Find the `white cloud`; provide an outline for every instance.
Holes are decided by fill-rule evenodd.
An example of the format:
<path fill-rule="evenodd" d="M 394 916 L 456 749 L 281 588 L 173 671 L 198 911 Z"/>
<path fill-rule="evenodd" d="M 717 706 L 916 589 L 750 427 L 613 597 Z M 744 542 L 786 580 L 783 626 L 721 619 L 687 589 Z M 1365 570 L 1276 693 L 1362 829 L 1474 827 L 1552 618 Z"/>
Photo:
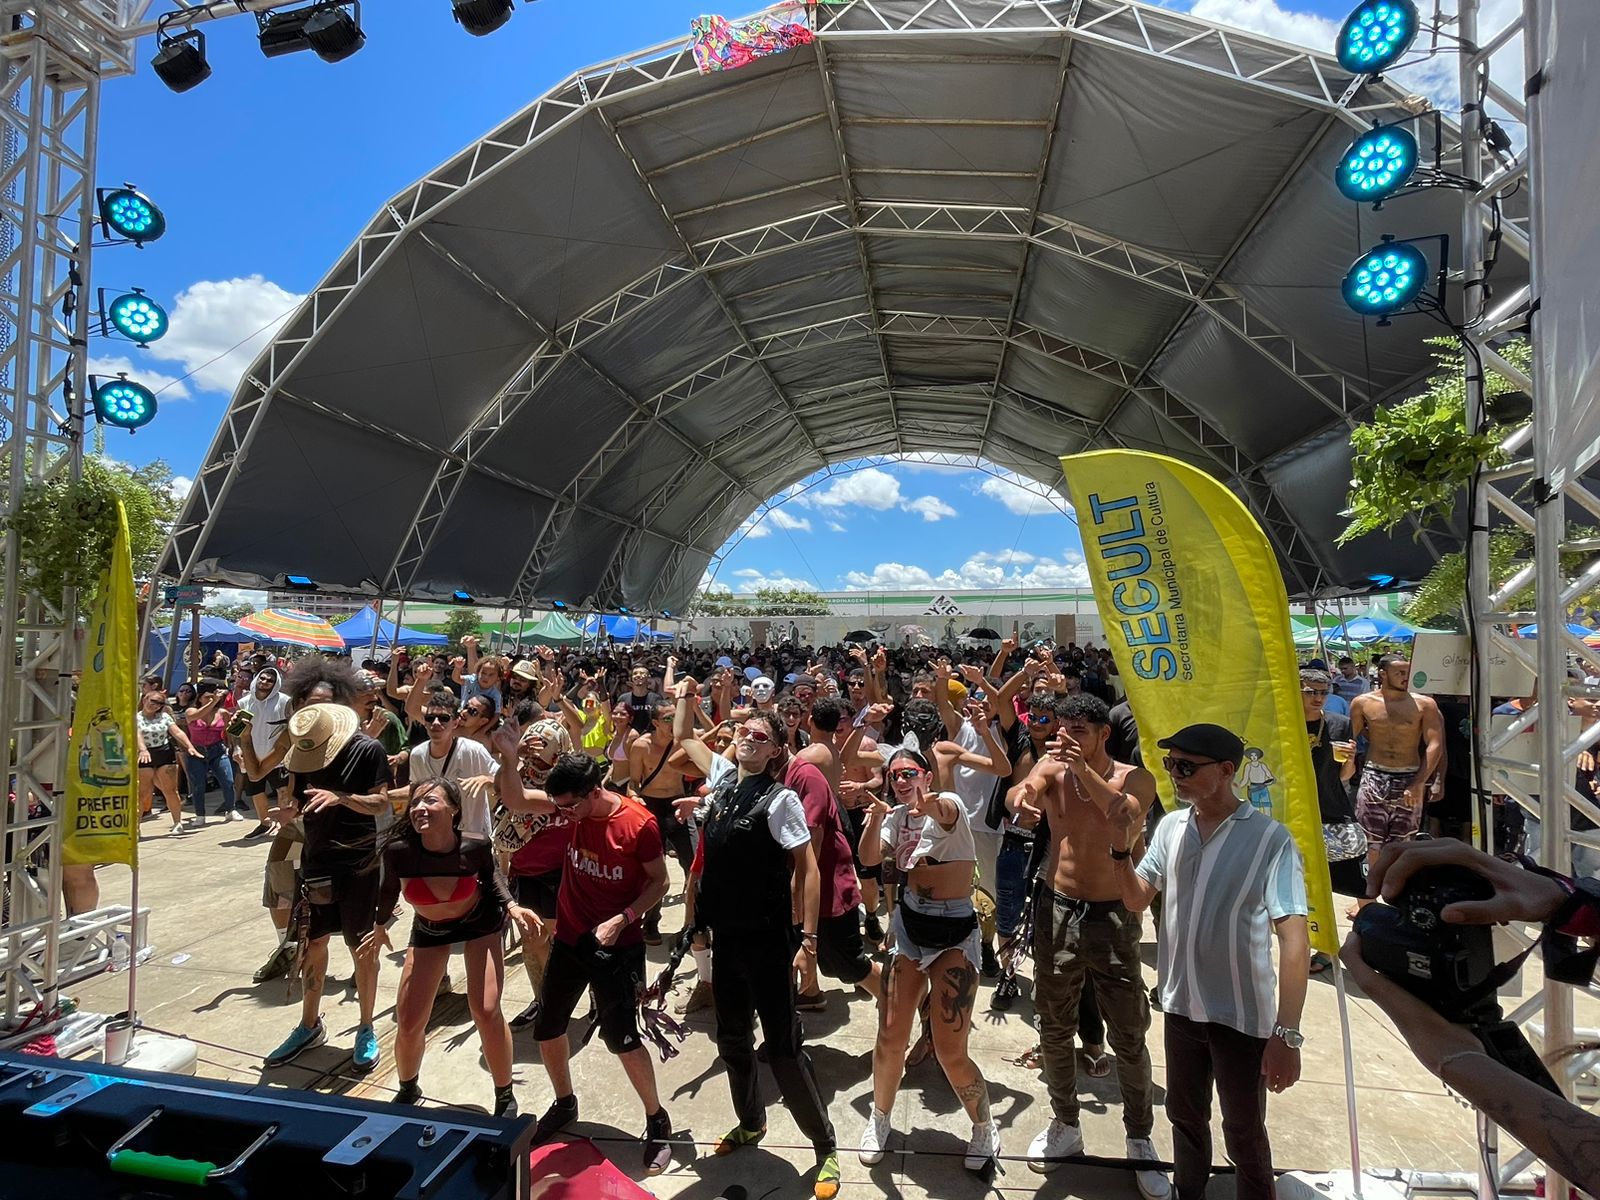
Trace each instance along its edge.
<path fill-rule="evenodd" d="M 779 573 L 768 575 L 757 569 L 746 568 L 732 572 L 734 576 L 740 579 L 738 591 L 748 593 L 767 588 L 789 591 L 797 590 L 816 591 L 818 586 L 812 580 L 796 578 Z"/>
<path fill-rule="evenodd" d="M 936 496 L 925 495 L 900 505 L 905 511 L 919 514 L 925 522 L 935 522 L 958 515 L 957 510 Z"/>
<path fill-rule="evenodd" d="M 1088 573 L 1082 555 L 1075 551 L 1065 551 L 1060 560 L 1048 557 L 1038 557 L 1023 551 L 1008 550 L 996 553 L 977 552 L 956 568 L 946 568 L 936 574 L 919 565 L 890 562 L 879 563 L 870 572 L 854 571 L 846 574 L 842 579 L 848 590 L 876 589 L 917 589 L 966 590 L 1008 588 L 1078 587 L 1088 585 Z"/>
<path fill-rule="evenodd" d="M 1012 513 L 1024 516 L 1040 515 L 1059 512 L 1057 504 L 1034 490 L 1039 486 L 1029 479 L 1025 487 L 1021 476 L 1008 472 L 1000 476 L 986 476 L 977 486 L 977 492 L 1001 503 Z M 1063 497 L 1061 504 L 1067 503 Z"/>
<path fill-rule="evenodd" d="M 173 477 L 169 490 L 174 498 L 181 503 L 186 500 L 193 486 L 193 479 L 179 474 Z"/>
<path fill-rule="evenodd" d="M 923 568 L 894 562 L 884 562 L 876 565 L 870 574 L 857 571 L 848 572 L 844 577 L 844 581 L 850 590 L 863 589 L 929 587 L 935 586 L 933 576 Z"/>
<path fill-rule="evenodd" d="M 200 281 L 178 293 L 172 309 L 170 331 L 161 341 L 151 344 L 150 353 L 161 359 L 180 363 L 199 389 L 231 394 L 246 370 L 304 297 L 290 292 L 259 274 L 244 278 Z"/>
<path fill-rule="evenodd" d="M 867 468 L 836 478 L 826 487 L 808 497 L 809 503 L 822 508 L 839 508 L 855 505 L 879 511 L 886 511 L 899 505 L 901 501 L 900 483 L 895 477 L 877 468 Z"/>
<path fill-rule="evenodd" d="M 763 523 L 751 524 L 747 522 L 740 530 L 745 538 L 763 538 L 771 535 L 771 527 Z"/>
<path fill-rule="evenodd" d="M 847 527 L 838 521 L 829 520 L 826 522 L 828 530 L 838 533 L 847 533 Z"/>
<path fill-rule="evenodd" d="M 1310 13 L 1287 10 L 1274 0 L 1196 0 L 1190 11 L 1196 17 L 1263 34 L 1278 40 L 1319 49 L 1331 49 L 1335 42 L 1339 26 L 1337 22 Z"/>
<path fill-rule="evenodd" d="M 268 593 L 262 590 L 230 588 L 207 589 L 207 602 L 211 604 L 248 604 L 258 610 L 268 606 Z"/>
<path fill-rule="evenodd" d="M 144 362 L 136 363 L 128 355 L 98 356 L 89 359 L 90 374 L 110 377 L 125 373 L 131 380 L 142 384 L 158 394 L 160 399 L 187 400 L 191 394 L 184 382 L 171 375 L 150 369 Z"/>
<path fill-rule="evenodd" d="M 783 530 L 798 530 L 807 532 L 811 531 L 812 527 L 810 520 L 803 517 L 798 517 L 781 508 L 771 508 L 768 513 L 768 518 L 772 524 Z"/>

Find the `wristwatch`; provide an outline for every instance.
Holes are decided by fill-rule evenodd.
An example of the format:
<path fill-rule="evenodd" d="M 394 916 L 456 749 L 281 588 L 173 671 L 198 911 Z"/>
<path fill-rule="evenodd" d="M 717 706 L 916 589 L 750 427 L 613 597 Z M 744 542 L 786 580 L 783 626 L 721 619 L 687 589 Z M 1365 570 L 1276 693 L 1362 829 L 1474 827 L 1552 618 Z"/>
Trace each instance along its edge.
<path fill-rule="evenodd" d="M 1299 1030 L 1275 1024 L 1271 1034 L 1278 1037 L 1291 1049 L 1297 1050 L 1301 1048 L 1305 1039 L 1303 1035 Z"/>

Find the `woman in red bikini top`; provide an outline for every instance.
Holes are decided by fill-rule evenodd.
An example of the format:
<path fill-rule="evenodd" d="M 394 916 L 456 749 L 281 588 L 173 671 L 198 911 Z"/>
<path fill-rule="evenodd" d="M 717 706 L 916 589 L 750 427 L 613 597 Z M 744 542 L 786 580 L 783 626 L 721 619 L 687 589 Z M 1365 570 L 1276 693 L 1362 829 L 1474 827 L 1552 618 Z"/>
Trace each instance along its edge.
<path fill-rule="evenodd" d="M 495 1087 L 495 1116 L 516 1117 L 518 1108 L 512 1090 L 512 1039 L 501 1006 L 504 976 L 502 935 L 508 916 L 522 928 L 537 931 L 543 926 L 538 915 L 514 902 L 496 862 L 492 841 L 486 836 L 460 832 L 462 801 L 456 782 L 442 778 L 420 782 L 411 788 L 406 820 L 397 823 L 379 848 L 371 869 L 382 863 L 384 874 L 374 929 L 363 941 L 357 954 L 374 956 L 391 945 L 386 924 L 401 893 L 416 912 L 397 996 L 395 1060 L 400 1083 L 395 1102 L 415 1104 L 421 1099 L 419 1079 L 425 1032 L 438 988 L 454 944 L 464 944 L 469 1004 Z"/>

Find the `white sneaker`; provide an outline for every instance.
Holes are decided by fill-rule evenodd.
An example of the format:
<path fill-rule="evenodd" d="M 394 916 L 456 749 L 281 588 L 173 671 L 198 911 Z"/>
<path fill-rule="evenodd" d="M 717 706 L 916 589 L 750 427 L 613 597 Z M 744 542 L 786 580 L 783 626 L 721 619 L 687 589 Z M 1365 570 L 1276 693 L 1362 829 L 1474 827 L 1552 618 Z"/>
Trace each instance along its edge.
<path fill-rule="evenodd" d="M 872 1107 L 861 1135 L 858 1156 L 860 1162 L 865 1165 L 875 1165 L 884 1159 L 886 1145 L 891 1132 L 890 1117 Z"/>
<path fill-rule="evenodd" d="M 1136 1184 L 1144 1200 L 1170 1200 L 1172 1193 L 1170 1183 L 1165 1172 L 1155 1169 L 1139 1169 L 1135 1171 Z M 1136 1161 L 1158 1161 L 1159 1157 L 1150 1138 L 1126 1138 L 1126 1148 L 1128 1159 Z"/>
<path fill-rule="evenodd" d="M 1000 1133 L 997 1122 L 992 1120 L 974 1124 L 972 1134 L 967 1145 L 964 1161 L 964 1165 L 969 1171 L 982 1172 L 991 1161 L 998 1158 L 1001 1151 Z"/>
<path fill-rule="evenodd" d="M 242 813 L 237 809 L 232 809 L 228 812 L 227 820 L 231 822 L 242 822 L 244 819 Z"/>
<path fill-rule="evenodd" d="M 1030 1142 L 1027 1158 L 1029 1167 L 1037 1173 L 1048 1173 L 1060 1164 L 1065 1157 L 1083 1154 L 1084 1142 L 1080 1126 L 1066 1124 L 1058 1119 L 1052 1119 L 1045 1129 Z"/>
<path fill-rule="evenodd" d="M 169 831 L 169 835 L 182 835 L 189 832 L 189 828 L 182 821 L 172 822 Z"/>

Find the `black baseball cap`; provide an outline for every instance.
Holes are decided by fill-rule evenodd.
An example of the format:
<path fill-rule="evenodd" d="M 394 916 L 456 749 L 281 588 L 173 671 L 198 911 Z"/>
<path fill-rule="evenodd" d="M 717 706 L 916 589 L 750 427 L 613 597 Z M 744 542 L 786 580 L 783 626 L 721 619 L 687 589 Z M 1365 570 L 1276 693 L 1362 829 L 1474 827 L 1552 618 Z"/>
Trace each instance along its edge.
<path fill-rule="evenodd" d="M 1160 748 L 1173 749 L 1218 761 L 1230 762 L 1237 767 L 1242 761 L 1245 749 L 1244 742 L 1230 730 L 1216 724 L 1202 723 L 1187 726 L 1157 743 Z"/>

